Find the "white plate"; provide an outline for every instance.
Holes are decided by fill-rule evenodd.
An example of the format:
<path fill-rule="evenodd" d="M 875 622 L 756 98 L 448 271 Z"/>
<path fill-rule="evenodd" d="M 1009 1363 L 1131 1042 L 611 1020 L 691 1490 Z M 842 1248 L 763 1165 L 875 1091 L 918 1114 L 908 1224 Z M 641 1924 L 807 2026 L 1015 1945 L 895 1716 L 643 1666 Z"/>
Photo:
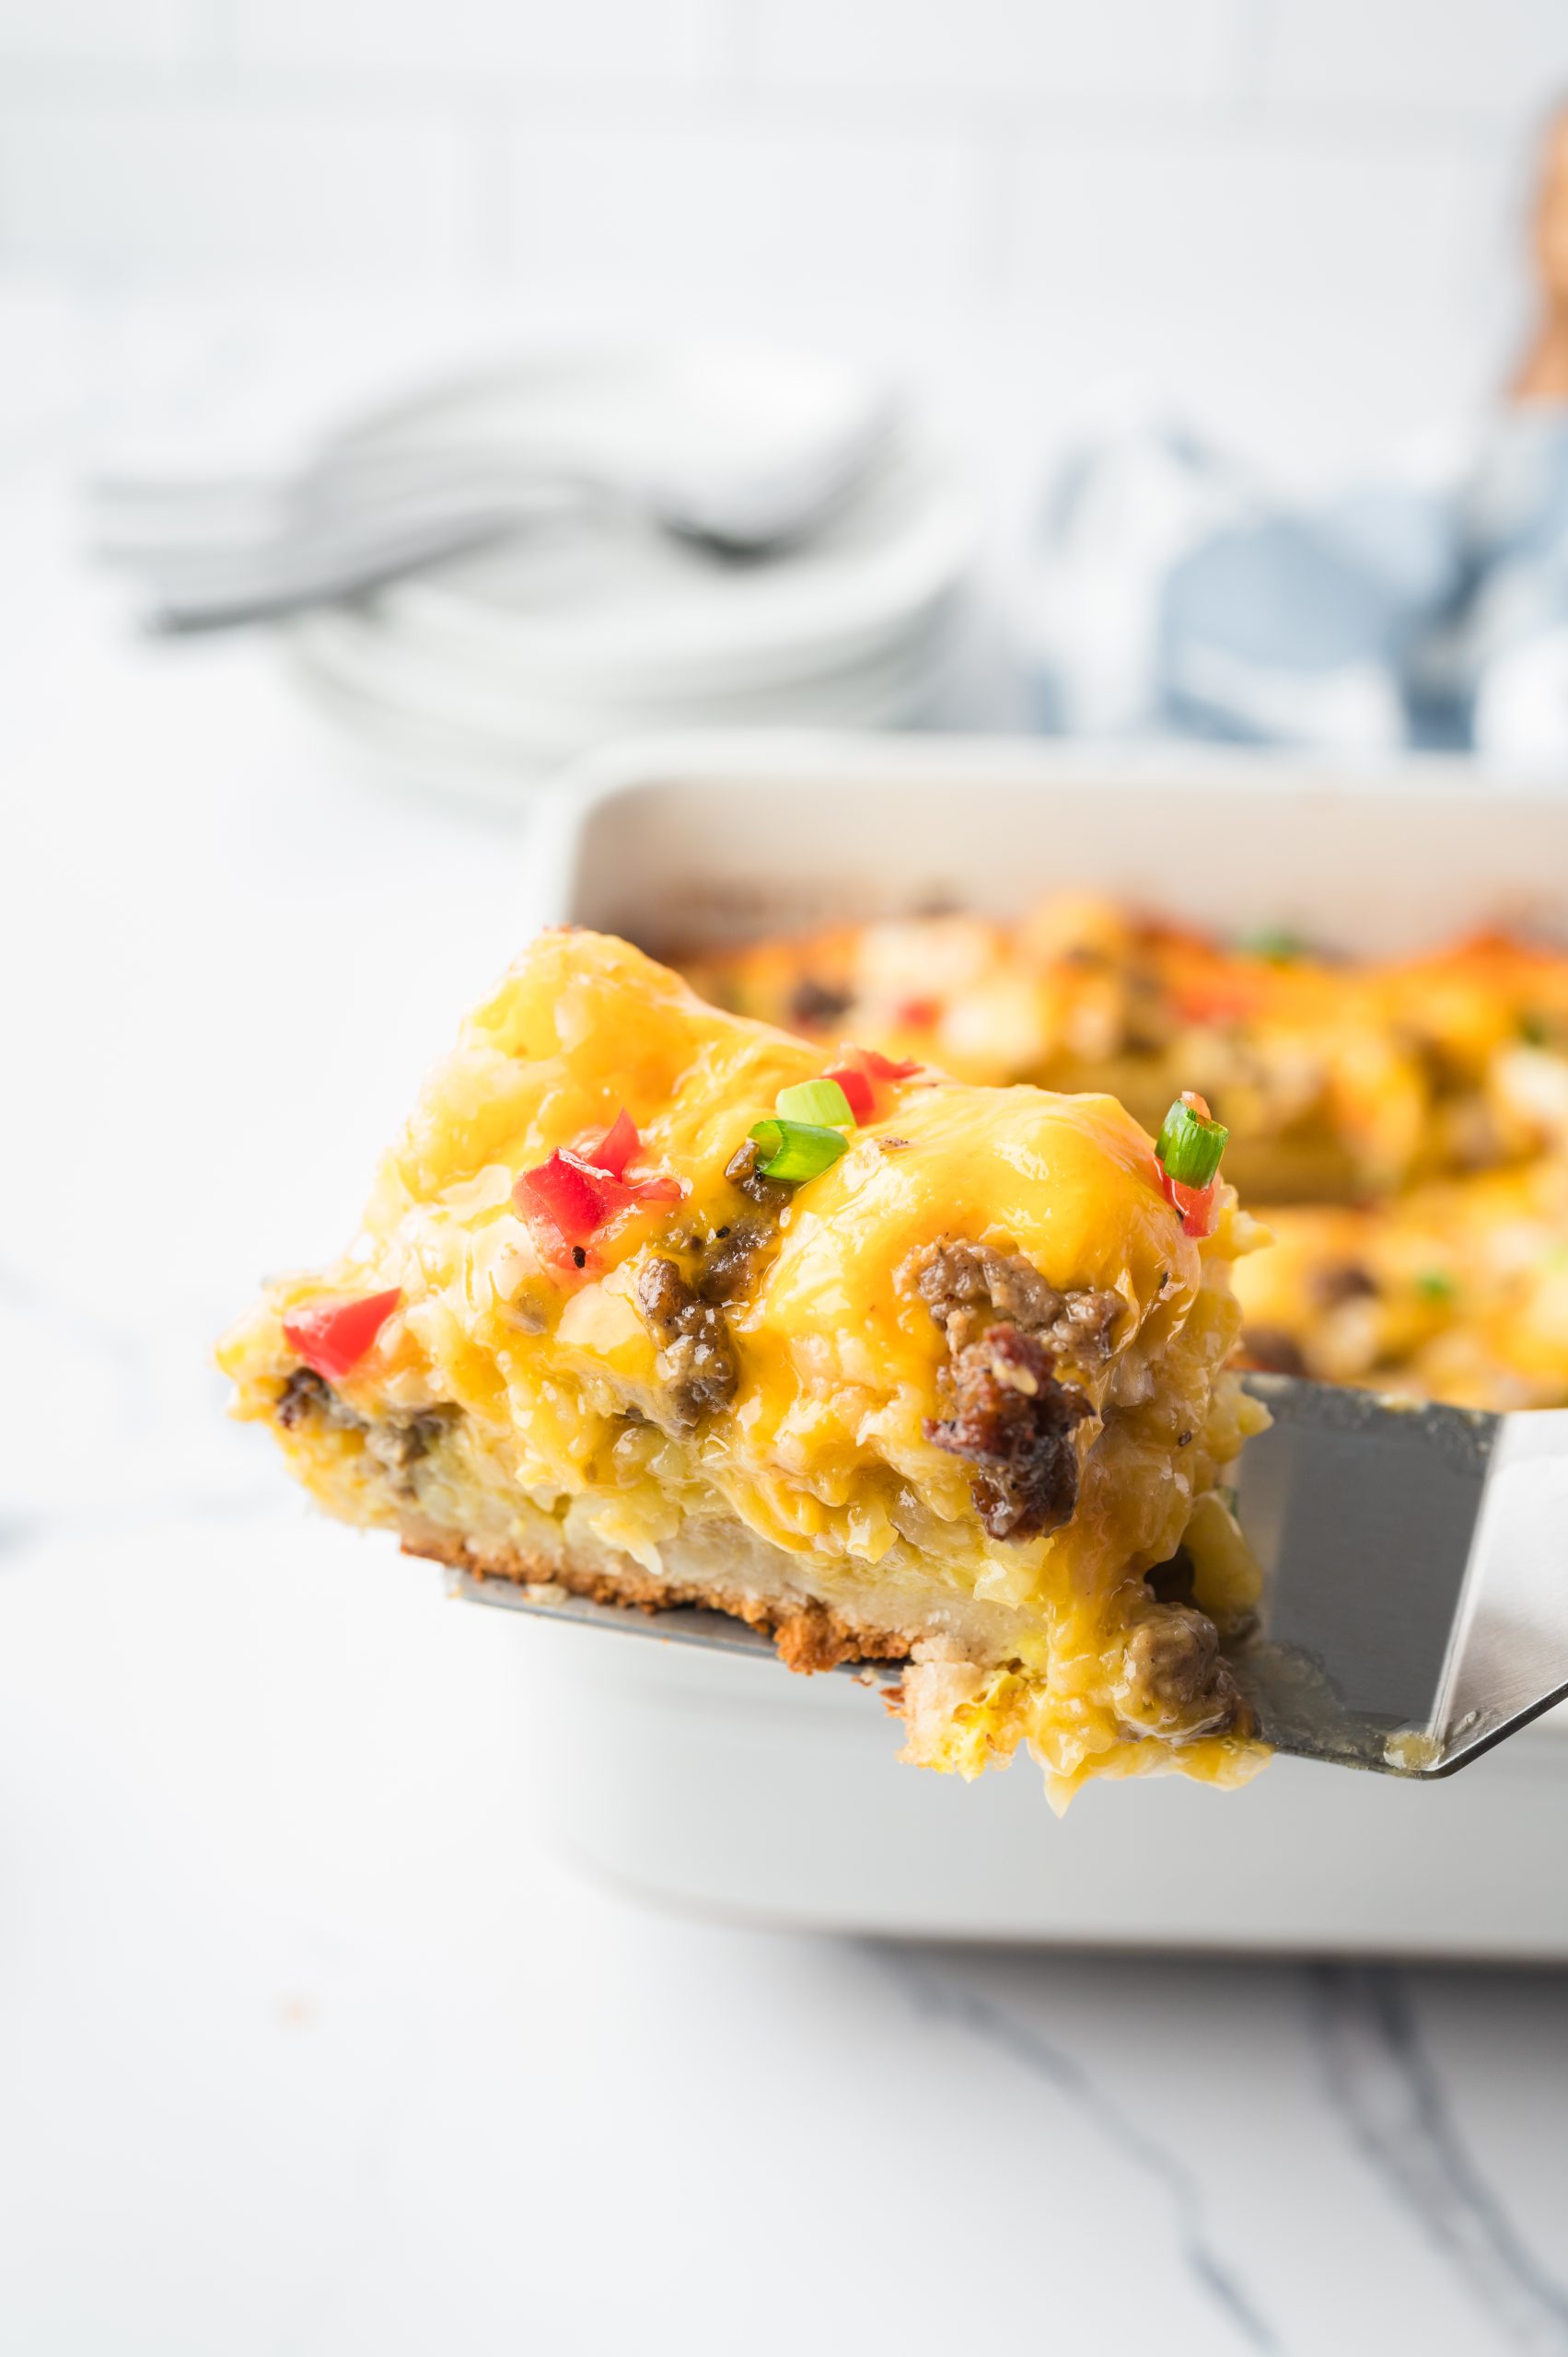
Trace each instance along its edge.
<path fill-rule="evenodd" d="M 352 610 L 336 609 L 312 617 L 295 636 L 296 675 L 315 702 L 340 722 L 385 744 L 418 745 L 436 779 L 476 762 L 497 766 L 514 757 L 523 764 L 519 782 L 536 781 L 540 765 L 559 765 L 604 742 L 668 726 L 671 709 L 654 701 L 573 702 L 558 693 L 521 694 L 493 677 L 435 662 L 422 650 L 400 649 L 394 661 L 377 633 Z M 703 717 L 717 726 L 796 728 L 805 724 L 864 728 L 904 724 L 923 712 L 943 683 L 953 640 L 954 615 L 940 607 L 910 637 L 874 657 L 792 683 L 700 700 Z"/>
<path fill-rule="evenodd" d="M 529 672 L 625 691 L 668 692 L 673 679 L 700 690 L 841 664 L 897 636 L 952 587 L 968 565 L 976 539 L 973 505 L 948 470 L 905 431 L 830 526 L 798 549 L 763 564 L 727 564 L 612 511 L 569 515 L 532 527 L 506 546 L 475 554 L 387 591 L 367 608 L 389 640 L 441 650 L 462 663 L 489 663 L 515 680 Z M 749 347 L 700 345 L 534 360 L 505 373 L 409 403 L 337 438 L 335 447 L 360 455 L 458 449 L 467 461 L 537 460 L 541 453 L 659 476 L 700 468 L 717 473 L 763 471 L 842 423 L 851 432 L 880 401 L 876 388 L 835 362 Z"/>
<path fill-rule="evenodd" d="M 842 1677 L 801 1679 L 774 1665 L 545 1623 L 528 1648 L 528 1722 L 539 1742 L 538 1775 L 560 1848 L 621 1882 L 673 1903 L 780 1922 L 956 1938 L 1568 1960 L 1568 1748 L 1562 1714 L 1537 1724 L 1453 1779 L 1427 1785 L 1282 1759 L 1237 1794 L 1164 1780 L 1087 1789 L 1058 1825 L 1027 1760 L 972 1787 L 896 1764 L 897 1731 L 871 1696 Z M 600 757 L 552 806 L 552 842 L 529 857 L 525 913 L 618 929 L 648 941 L 732 935 L 849 912 L 908 911 L 940 890 L 989 908 L 1016 909 L 1054 882 L 1109 889 L 1224 928 L 1283 920 L 1349 947 L 1405 947 L 1474 922 L 1527 918 L 1568 930 L 1568 795 L 1493 785 L 1458 764 L 1409 761 L 1371 773 L 1319 761 L 1274 763 L 1203 749 L 1171 757 L 987 740 L 816 738 L 668 741 Z"/>
<path fill-rule="evenodd" d="M 805 675 L 877 650 L 902 636 L 953 590 L 973 553 L 974 518 L 969 497 L 933 457 L 907 450 L 883 467 L 864 493 L 817 536 L 765 563 L 728 563 L 633 522 L 607 516 L 543 528 L 389 589 L 367 609 L 395 647 L 419 646 L 466 666 L 486 666 L 521 689 L 543 678 L 599 692 L 692 696 Z"/>

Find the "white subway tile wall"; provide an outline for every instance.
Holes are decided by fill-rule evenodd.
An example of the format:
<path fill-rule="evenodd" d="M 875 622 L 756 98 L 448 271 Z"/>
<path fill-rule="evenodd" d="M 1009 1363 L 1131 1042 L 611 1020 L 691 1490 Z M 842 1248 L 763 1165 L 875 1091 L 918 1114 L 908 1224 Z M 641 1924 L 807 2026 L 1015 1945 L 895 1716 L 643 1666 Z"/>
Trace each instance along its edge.
<path fill-rule="evenodd" d="M 351 100 L 291 102 L 215 94 L 200 103 L 145 90 L 112 98 L 99 90 L 81 100 L 43 100 L 13 114 L 0 141 L 0 251 L 30 266 L 64 261 L 95 272 L 273 275 L 296 270 L 361 275 L 424 275 L 466 268 L 471 215 L 467 145 L 460 123 L 444 110 L 363 110 Z"/>
<path fill-rule="evenodd" d="M 303 70 L 329 68 L 372 85 L 395 76 L 414 75 L 475 82 L 504 74 L 524 89 L 569 79 L 593 87 L 641 80 L 675 85 L 718 76 L 727 51 L 726 0 L 226 0 L 234 56 L 241 65 Z"/>
<path fill-rule="evenodd" d="M 826 123 L 697 122 L 618 128 L 528 126 L 516 134 L 512 185 L 516 205 L 513 249 L 523 271 L 549 283 L 643 281 L 665 272 L 682 285 L 714 296 L 750 284 L 797 296 L 827 281 L 878 287 L 912 299 L 952 297 L 963 291 L 983 252 L 984 159 L 970 142 L 951 134 Z"/>
<path fill-rule="evenodd" d="M 1191 310 L 1263 321 L 1327 308 L 1367 317 L 1382 307 L 1400 317 L 1471 292 L 1477 250 L 1491 250 L 1508 213 L 1509 158 L 1469 145 L 1310 142 L 1248 126 L 1224 139 L 1161 132 L 1086 141 L 1074 134 L 1040 138 L 1019 165 L 1016 195 L 1016 273 L 1022 283 L 1078 305 L 1107 283 L 1120 287 L 1133 324 Z"/>
<path fill-rule="evenodd" d="M 1147 359 L 1180 320 L 1204 331 L 1245 370 L 1312 365 L 1354 378 L 1357 336 L 1404 334 L 1417 367 L 1468 391 L 1494 380 L 1519 330 L 1525 192 L 1541 119 L 1568 85 L 1567 0 L 0 0 L 0 262 L 105 284 L 356 284 L 668 292 L 673 309 L 740 289 L 909 305 L 983 299 L 1032 318 L 1084 366 Z"/>
<path fill-rule="evenodd" d="M 1472 117 L 1490 111 L 1505 117 L 1568 94 L 1568 10 L 1557 0 L 1292 0 L 1278 9 L 1263 86 L 1269 97 L 1342 109 L 1398 108 L 1413 112 Z"/>
<path fill-rule="evenodd" d="M 1007 100 L 1061 99 L 1210 100 L 1232 88 L 1245 67 L 1249 0 L 1094 0 L 1091 6 L 1032 5 L 1027 0 L 755 0 L 755 62 L 760 75 L 782 88 L 901 97 L 915 92 L 947 99 L 980 97 Z"/>
<path fill-rule="evenodd" d="M 90 65 L 136 61 L 174 64 L 197 52 L 203 42 L 208 0 L 0 0 L 0 62 L 34 59 Z"/>

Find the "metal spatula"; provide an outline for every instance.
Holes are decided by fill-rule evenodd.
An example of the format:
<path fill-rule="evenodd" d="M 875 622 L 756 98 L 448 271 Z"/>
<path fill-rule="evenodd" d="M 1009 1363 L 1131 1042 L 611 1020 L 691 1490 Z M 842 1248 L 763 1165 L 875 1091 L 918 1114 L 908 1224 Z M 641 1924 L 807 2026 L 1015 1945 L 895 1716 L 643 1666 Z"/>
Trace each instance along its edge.
<path fill-rule="evenodd" d="M 1227 1649 L 1265 1737 L 1282 1752 L 1398 1774 L 1442 1777 L 1461 1767 L 1568 1695 L 1568 1411 L 1495 1414 L 1388 1401 L 1367 1393 L 1258 1373 L 1244 1381 L 1273 1413 L 1272 1428 L 1246 1445 L 1236 1478 L 1239 1519 L 1266 1572 L 1258 1626 Z M 732 1652 L 767 1651 L 770 1641 L 717 1614 L 681 1608 L 654 1616 L 564 1596 L 551 1604 L 507 1582 L 460 1580 L 462 1592 L 483 1600 Z"/>
<path fill-rule="evenodd" d="M 1401 1774 L 1450 1774 L 1568 1695 L 1568 1411 L 1497 1414 L 1388 1401 L 1367 1393 L 1255 1373 L 1246 1386 L 1271 1409 L 1274 1424 L 1244 1448 L 1237 1481 L 1239 1519 L 1266 1572 L 1259 1629 L 1230 1650 L 1234 1666 L 1267 1737 L 1282 1751 Z"/>

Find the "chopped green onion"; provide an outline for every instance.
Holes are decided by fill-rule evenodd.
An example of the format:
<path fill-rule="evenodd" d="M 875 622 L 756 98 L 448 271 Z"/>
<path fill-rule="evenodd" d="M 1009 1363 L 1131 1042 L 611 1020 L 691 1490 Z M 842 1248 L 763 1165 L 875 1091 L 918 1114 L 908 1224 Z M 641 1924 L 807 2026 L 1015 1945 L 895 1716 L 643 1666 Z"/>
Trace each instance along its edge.
<path fill-rule="evenodd" d="M 762 1176 L 796 1185 L 822 1173 L 847 1151 L 847 1140 L 838 1129 L 780 1119 L 759 1121 L 748 1133 L 760 1148 L 756 1168 Z"/>
<path fill-rule="evenodd" d="M 1452 1301 L 1456 1296 L 1458 1288 L 1452 1277 L 1441 1270 L 1429 1270 L 1419 1274 L 1415 1282 L 1418 1293 L 1423 1299 L 1435 1303 Z"/>
<path fill-rule="evenodd" d="M 1198 1112 L 1182 1098 L 1178 1098 L 1169 1108 L 1156 1145 L 1156 1156 L 1171 1179 L 1183 1186 L 1199 1189 L 1208 1186 L 1216 1175 L 1229 1133 L 1228 1127 Z"/>
<path fill-rule="evenodd" d="M 1519 1015 L 1517 1025 L 1518 1037 L 1526 1043 L 1533 1047 L 1540 1048 L 1551 1044 L 1551 1028 L 1540 1015 L 1527 1010 Z"/>
<path fill-rule="evenodd" d="M 1240 937 L 1237 946 L 1244 953 L 1273 964 L 1290 964 L 1306 956 L 1307 946 L 1302 937 L 1288 928 L 1281 926 L 1268 926 Z"/>
<path fill-rule="evenodd" d="M 855 1117 L 842 1086 L 835 1080 L 825 1076 L 781 1089 L 776 1099 L 776 1111 L 785 1120 L 815 1126 L 854 1127 Z"/>

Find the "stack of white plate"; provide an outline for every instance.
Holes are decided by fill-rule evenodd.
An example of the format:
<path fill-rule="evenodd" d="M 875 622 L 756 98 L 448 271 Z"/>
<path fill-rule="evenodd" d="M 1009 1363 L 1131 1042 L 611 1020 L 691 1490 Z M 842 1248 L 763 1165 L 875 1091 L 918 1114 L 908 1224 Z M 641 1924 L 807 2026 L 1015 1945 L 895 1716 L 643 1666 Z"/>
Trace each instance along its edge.
<path fill-rule="evenodd" d="M 619 735 L 696 726 L 873 726 L 919 720 L 940 684 L 975 536 L 970 496 L 922 435 L 902 420 L 868 438 L 866 461 L 817 528 L 767 554 L 738 560 L 675 537 L 631 504 L 567 499 L 497 542 L 349 605 L 321 610 L 294 626 L 294 656 L 311 697 L 392 765 L 425 783 L 525 794 L 578 753 Z M 676 350 L 540 361 L 432 397 L 338 438 L 340 450 L 460 453 L 493 466 L 557 458 L 564 471 L 689 478 L 709 463 L 730 480 L 764 479 L 803 448 L 876 413 L 877 389 L 839 365 L 776 353 L 688 346 Z"/>

